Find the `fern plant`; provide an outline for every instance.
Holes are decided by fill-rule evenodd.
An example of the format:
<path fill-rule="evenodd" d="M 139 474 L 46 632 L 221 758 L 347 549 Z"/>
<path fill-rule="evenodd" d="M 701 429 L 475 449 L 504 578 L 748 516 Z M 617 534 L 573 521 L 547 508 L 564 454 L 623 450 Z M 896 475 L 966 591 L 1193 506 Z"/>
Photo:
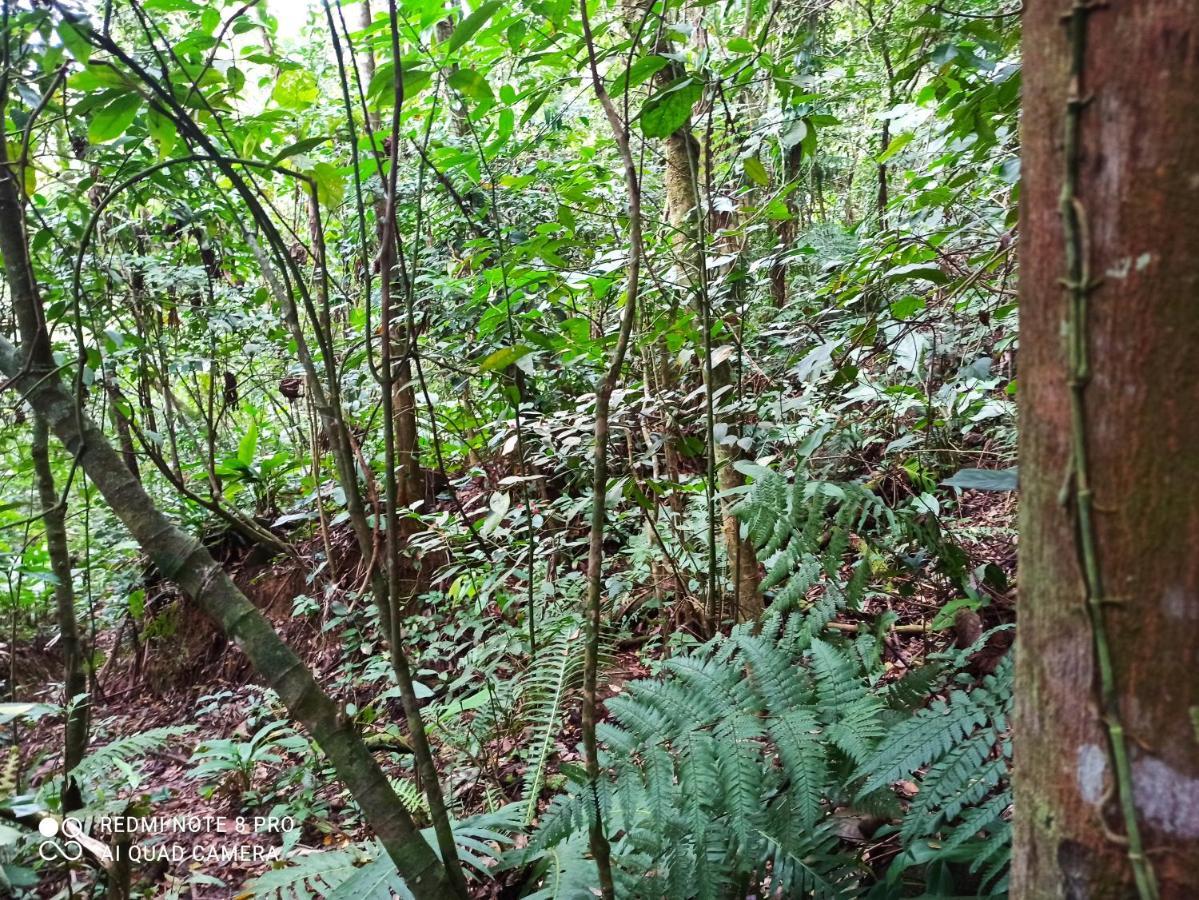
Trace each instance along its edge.
<path fill-rule="evenodd" d="M 332 849 L 299 852 L 291 857 L 286 866 L 270 870 L 247 883 L 237 896 L 267 900 L 305 900 L 318 897 L 327 900 L 391 900 L 393 894 L 405 899 L 411 895 L 380 843 L 373 841 Z M 488 877 L 500 858 L 502 848 L 512 843 L 512 834 L 518 830 L 518 810 L 511 805 L 501 810 L 451 823 L 458 854 L 468 874 L 476 878 Z M 432 828 L 422 830 L 421 835 L 431 846 L 436 846 Z"/>
<path fill-rule="evenodd" d="M 594 882 L 593 863 L 578 850 L 598 809 L 611 842 L 620 897 L 793 897 L 902 896 L 909 881 L 919 883 L 936 866 L 955 874 L 965 859 L 980 859 L 958 886 L 979 891 L 1001 890 L 1006 863 L 1008 794 L 1006 720 L 1010 694 L 1010 662 L 980 683 L 957 671 L 962 658 L 934 660 L 897 682 L 886 683 L 874 635 L 839 638 L 825 629 L 839 609 L 858 605 L 870 582 L 867 550 L 910 538 L 906 524 L 860 485 L 791 485 L 766 472 L 737 511 L 769 571 L 764 587 L 775 592 L 770 613 L 757 631 L 748 625 L 663 664 L 660 678 L 633 682 L 606 703 L 609 719 L 599 727 L 606 776 L 595 784 L 568 767 L 572 789 L 553 800 L 521 861 L 533 865 L 535 897 L 573 897 L 571 885 Z M 873 838 L 898 842 L 901 851 L 884 873 L 871 869 L 858 841 L 846 839 L 845 823 L 867 815 L 888 823 Z M 917 800 L 904 809 L 891 785 L 912 779 L 918 783 Z"/>
<path fill-rule="evenodd" d="M 558 737 L 567 700 L 580 682 L 582 674 L 582 624 L 575 615 L 567 615 L 554 623 L 548 643 L 541 648 L 533 664 L 522 680 L 524 687 L 525 717 L 532 727 L 522 800 L 524 825 L 530 825 L 536 814 L 539 795 L 544 782 L 546 769 L 554 743 Z"/>

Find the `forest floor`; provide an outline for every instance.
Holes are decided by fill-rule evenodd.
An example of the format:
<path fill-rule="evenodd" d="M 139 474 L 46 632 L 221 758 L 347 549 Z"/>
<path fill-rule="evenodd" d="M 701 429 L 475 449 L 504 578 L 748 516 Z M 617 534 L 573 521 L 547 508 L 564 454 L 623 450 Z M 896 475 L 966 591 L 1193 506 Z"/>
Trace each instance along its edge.
<path fill-rule="evenodd" d="M 146 610 L 172 610 L 174 626 L 167 635 L 143 636 L 133 651 L 126 627 L 100 632 L 96 641 L 108 661 L 100 672 L 103 695 L 93 710 L 93 749 L 114 739 L 158 728 L 193 726 L 144 757 L 136 789 L 123 792 L 125 797 L 147 796 L 138 814 L 162 820 L 200 816 L 215 826 L 170 836 L 171 843 L 185 847 L 184 858 L 133 865 L 134 896 L 220 898 L 240 896 L 245 881 L 271 867 L 283 849 L 280 834 L 238 832 L 238 820 L 267 815 L 273 805 L 294 800 L 285 790 L 243 794 L 233 777 L 219 783 L 194 777 L 196 747 L 221 739 L 248 740 L 262 711 L 263 695 L 244 656 L 182 602 L 174 588 L 162 583 L 147 591 Z M 970 570 L 993 565 L 1003 573 L 1004 589 L 983 588 L 990 600 L 976 613 L 959 614 L 951 627 L 935 631 L 918 631 L 955 596 L 949 582 L 933 573 L 893 584 L 894 591 L 869 597 L 863 619 L 889 610 L 897 614 L 899 627 L 885 640 L 887 667 L 898 674 L 951 643 L 968 647 L 983 630 L 1015 620 L 1015 495 L 965 491 L 953 518 L 941 521 L 942 528 L 965 552 Z M 339 629 L 321 629 L 321 617 L 295 617 L 292 600 L 304 591 L 308 567 L 304 559 L 269 565 L 256 563 L 235 550 L 224 560 L 244 589 L 324 684 L 342 684 L 337 699 L 363 706 L 373 699 L 338 677 L 347 652 L 361 652 L 359 641 L 347 641 Z M 329 777 L 304 800 L 321 813 L 305 821 L 295 847 L 299 852 L 351 844 L 367 838 L 365 827 L 336 782 Z M 20 738 L 22 762 L 34 765 L 34 783 L 52 776 L 60 765 L 61 721 L 46 717 Z M 654 653 L 660 653 L 661 642 L 630 641 L 631 648 L 619 651 L 606 677 L 606 697 L 618 692 L 626 681 L 648 676 Z M 53 681 L 59 665 L 54 647 L 28 647 L 16 662 L 19 682 L 29 686 Z M 568 716 L 555 746 L 550 772 L 579 758 L 580 729 L 577 712 Z M 269 785 L 284 768 L 317 768 L 301 755 L 282 753 L 277 760 L 256 766 L 253 787 Z M 513 751 L 519 738 L 507 738 L 508 745 L 491 748 L 500 765 L 499 780 L 520 789 L 520 759 Z M 1004 632 L 972 660 L 975 670 L 988 672 L 1011 645 L 1011 632 Z M 398 752 L 375 754 L 389 774 L 403 776 L 407 760 Z M 516 896 L 509 884 L 477 884 L 477 897 Z M 344 549 L 346 566 L 357 563 L 348 532 L 334 535 L 334 550 Z M 482 805 L 482 792 L 460 786 L 450 791 L 461 803 Z M 385 701 L 382 708 L 393 723 L 404 721 L 397 701 Z M 65 887 L 65 878 L 47 881 L 38 890 L 51 897 Z M 222 847 L 238 846 L 237 859 L 219 859 Z M 854 623 L 844 618 L 833 626 L 850 631 Z M 119 637 L 123 645 L 114 658 L 111 650 Z M 40 700 L 35 689 L 22 694 Z"/>

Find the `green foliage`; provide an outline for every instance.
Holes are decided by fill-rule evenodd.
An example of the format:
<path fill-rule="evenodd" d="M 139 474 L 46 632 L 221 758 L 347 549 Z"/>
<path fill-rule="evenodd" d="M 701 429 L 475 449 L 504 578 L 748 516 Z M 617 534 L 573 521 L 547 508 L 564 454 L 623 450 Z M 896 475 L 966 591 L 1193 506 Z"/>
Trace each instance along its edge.
<path fill-rule="evenodd" d="M 370 842 L 333 849 L 314 851 L 299 851 L 289 858 L 286 865 L 260 875 L 247 883 L 243 897 L 267 900 L 301 900 L 318 897 L 340 900 L 384 900 L 394 893 L 402 897 L 411 896 L 379 842 Z M 487 878 L 500 856 L 500 848 L 510 844 L 512 832 L 517 829 L 515 808 L 497 811 L 451 823 L 460 858 L 474 878 Z M 433 830 L 426 828 L 421 837 L 434 846 Z"/>
<path fill-rule="evenodd" d="M 536 814 L 539 795 L 545 779 L 547 766 L 554 743 L 558 740 L 567 702 L 580 682 L 582 674 L 582 626 L 574 615 L 564 617 L 543 633 L 549 632 L 549 640 L 539 651 L 529 670 L 523 676 L 523 717 L 530 723 L 532 731 L 528 744 L 528 763 L 524 776 L 524 825 L 531 824 Z"/>
<path fill-rule="evenodd" d="M 210 782 L 212 789 L 221 784 L 238 796 L 250 792 L 255 782 L 255 771 L 261 765 L 279 765 L 282 761 L 279 751 L 309 751 L 311 745 L 307 739 L 296 734 L 284 722 L 270 722 L 257 730 L 248 740 L 228 739 L 207 740 L 198 745 L 192 757 L 195 767 L 188 772 L 190 777 Z"/>
<path fill-rule="evenodd" d="M 545 812 L 531 846 L 546 896 L 556 896 L 566 859 L 578 861 L 571 851 L 599 806 L 610 834 L 622 896 L 731 897 L 748 885 L 793 896 L 849 897 L 875 886 L 884 891 L 939 866 L 980 858 L 978 866 L 962 866 L 961 889 L 999 891 L 1006 863 L 1009 747 L 1006 720 L 1011 697 L 1010 660 L 980 683 L 935 660 L 896 682 L 884 681 L 878 665 L 855 644 L 823 633 L 833 614 L 862 596 L 861 564 L 843 572 L 850 534 L 865 531 L 865 516 L 877 516 L 875 533 L 893 538 L 904 531 L 861 487 L 819 484 L 791 487 L 764 472 L 738 512 L 765 559 L 779 558 L 770 580 L 782 588 L 762 629 L 744 625 L 694 652 L 667 660 L 658 679 L 633 682 L 606 703 L 610 720 L 600 725 L 606 775 L 593 789 L 582 777 Z M 904 851 L 885 873 L 870 872 L 855 845 L 842 839 L 841 821 L 877 813 L 893 823 Z M 916 798 L 904 810 L 890 787 L 909 778 L 917 784 Z M 945 699 L 937 699 L 947 679 L 957 684 Z M 811 522 L 832 523 L 830 534 L 819 534 Z"/>
<path fill-rule="evenodd" d="M 102 746 L 90 749 L 73 773 L 77 781 L 86 788 L 108 783 L 113 768 L 127 769 L 132 762 L 161 748 L 172 741 L 190 734 L 196 729 L 194 725 L 170 725 L 156 728 L 118 738 Z"/>
<path fill-rule="evenodd" d="M 6 23 L 9 159 L 22 149 L 31 252 L 63 378 L 85 395 L 85 412 L 118 441 L 124 424 L 148 490 L 247 576 L 264 552 L 232 540 L 231 520 L 267 528 L 295 549 L 262 575 L 293 574 L 304 582 L 269 609 L 363 728 L 405 807 L 423 823 L 428 811 L 397 742 L 397 694 L 385 648 L 390 631 L 364 596 L 366 555 L 350 551 L 348 486 L 361 487 L 381 552 L 387 450 L 378 361 L 386 340 L 411 370 L 421 475 L 450 478 L 405 515 L 401 566 L 422 583 L 402 628 L 454 815 L 512 805 L 516 824 L 542 817 L 532 848 L 509 856 L 532 864 L 530 897 L 592 897 L 596 879 L 584 832 L 597 798 L 616 846 L 622 897 L 903 893 L 1002 888 L 1007 844 L 1008 664 L 978 682 L 956 657 L 919 659 L 901 679 L 883 665 L 890 619 L 869 614 L 934 581 L 957 597 L 928 619 L 936 629 L 991 601 L 950 534 L 976 489 L 1013 490 L 1014 406 L 1016 203 L 1018 192 L 1019 21 L 984 1 L 817 4 L 662 4 L 635 30 L 620 3 L 589 4 L 600 70 L 630 131 L 646 217 L 639 321 L 613 403 L 603 597 L 626 661 L 659 677 L 622 686 L 603 728 L 607 773 L 593 798 L 561 746 L 573 737 L 578 691 L 594 388 L 626 293 L 628 203 L 620 158 L 591 94 L 587 52 L 572 3 L 398 3 L 397 54 L 385 9 L 370 24 L 337 21 L 340 67 L 322 9 L 295 31 L 280 5 L 153 0 L 114 5 L 106 27 L 128 59 L 93 45 L 101 30 L 48 4 L 15 4 Z M 181 650 L 194 625 L 60 447 L 52 460 L 68 506 L 77 585 L 101 631 L 133 626 L 146 660 Z M 224 783 L 246 803 L 276 804 L 330 835 L 358 827 L 310 744 L 278 722 L 244 738 L 204 734 L 193 775 L 205 793 Z M 698 648 L 708 624 L 696 620 L 708 574 L 705 458 L 710 440 L 754 483 L 725 494 L 764 567 L 768 622 Z M 6 621 L 18 638 L 47 636 L 54 581 L 25 486 L 28 424 L 14 420 L 0 438 L 12 485 L 0 509 Z M 377 847 L 367 844 L 297 856 L 258 885 L 268 895 L 380 896 L 404 892 Z M 664 141 L 690 122 L 705 214 L 701 251 L 713 334 L 704 335 L 665 188 Z M 122 738 L 89 754 L 81 772 L 92 809 L 147 788 L 136 761 L 182 730 Z M 334 434 L 299 361 L 303 341 L 354 442 L 348 485 L 333 458 Z M 377 244 L 390 174 L 400 255 L 385 333 Z M 735 376 L 707 432 L 702 375 L 706 337 Z M 875 838 L 900 849 L 884 872 L 844 835 L 860 816 L 885 820 Z M 247 237 L 255 234 L 301 318 L 296 332 Z M 192 155 L 235 156 L 250 196 L 234 190 L 231 174 Z M 497 826 L 471 852 L 488 857 L 517 827 Z M 127 60 L 163 83 L 180 108 L 169 108 Z M 395 172 L 386 167 L 393 111 L 400 144 Z M 788 476 L 749 460 L 796 459 Z M 920 788 L 900 803 L 894 781 Z M 405 102 L 393 110 L 398 71 Z"/>

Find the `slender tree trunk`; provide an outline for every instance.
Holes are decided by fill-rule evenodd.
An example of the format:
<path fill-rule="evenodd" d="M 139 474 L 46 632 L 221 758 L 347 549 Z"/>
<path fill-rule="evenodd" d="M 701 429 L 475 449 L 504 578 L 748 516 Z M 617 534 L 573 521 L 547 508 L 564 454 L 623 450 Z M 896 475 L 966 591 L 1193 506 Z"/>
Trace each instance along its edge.
<path fill-rule="evenodd" d="M 593 89 L 606 115 L 623 163 L 627 194 L 629 250 L 625 306 L 622 312 L 618 339 L 606 370 L 596 386 L 591 524 L 589 538 L 588 583 L 582 724 L 586 771 L 595 792 L 600 774 L 596 727 L 598 720 L 598 663 L 602 622 L 603 544 L 606 519 L 607 463 L 610 402 L 621 375 L 636 316 L 643 253 L 640 179 L 631 149 L 628 124 L 621 119 L 598 70 L 597 58 L 585 0 L 580 0 L 580 15 Z M 600 892 L 604 900 L 615 900 L 615 891 L 611 862 L 611 850 L 597 793 L 589 831 L 589 846 L 596 863 Z"/>
<path fill-rule="evenodd" d="M 20 349 L 0 336 L 0 369 L 8 379 L 6 387 L 16 388 L 77 460 L 114 512 L 167 579 L 173 580 L 246 654 L 294 716 L 316 739 L 392 858 L 414 896 L 434 900 L 458 896 L 447 880 L 446 871 L 421 835 L 380 768 L 371 757 L 351 719 L 318 685 L 311 673 L 198 540 L 186 534 L 157 508 L 99 428 L 80 412 L 56 373 L 40 298 L 29 256 L 20 192 L 0 142 L 0 252 L 21 338 Z M 5 104 L 0 96 L 0 119 Z"/>
<path fill-rule="evenodd" d="M 702 306 L 709 301 L 702 283 L 703 275 L 699 239 L 698 141 L 693 137 L 690 118 L 667 138 L 665 150 L 665 189 L 667 213 L 679 272 L 678 281 L 688 285 L 694 306 Z M 718 610 L 717 619 L 733 614 L 739 620 L 756 619 L 764 608 L 759 590 L 758 564 L 752 544 L 740 538 L 740 523 L 731 513 L 732 501 L 722 501 L 721 506 L 721 528 L 735 586 L 736 609 Z M 735 372 L 730 358 L 712 364 L 709 390 L 717 407 L 729 404 L 736 384 Z M 722 444 L 715 448 L 718 489 L 723 492 L 742 486 L 745 478 L 732 466 L 738 457 L 735 445 Z M 678 76 L 673 66 L 667 66 L 658 73 L 659 83 L 664 87 Z M 669 52 L 669 45 L 662 47 L 660 41 L 659 52 Z"/>
<path fill-rule="evenodd" d="M 414 338 L 393 314 L 392 289 L 401 284 L 394 278 L 403 249 L 398 230 L 396 200 L 400 137 L 399 118 L 404 102 L 403 83 L 396 3 L 388 2 L 394 75 L 394 110 L 387 142 L 389 166 L 384 176 L 385 196 L 381 207 L 376 203 L 381 320 L 381 384 L 385 429 L 386 594 L 389 617 L 381 620 L 393 650 L 392 658 L 415 759 L 441 855 L 446 883 L 456 896 L 466 898 L 467 890 L 436 765 L 426 734 L 407 656 L 402 650 L 402 620 L 405 604 L 416 592 L 415 585 L 402 576 L 399 541 L 413 530 L 410 520 L 401 520 L 398 506 L 412 502 L 424 493 L 417 463 L 417 431 L 415 398 L 407 346 L 398 367 L 393 366 L 393 337 L 397 331 L 407 340 Z M 346 97 L 346 116 L 353 119 L 352 105 Z M 367 121 L 373 132 L 379 124 L 376 116 Z M 373 55 L 368 49 L 368 68 L 374 69 Z M 363 17 L 369 21 L 369 6 L 363 6 Z"/>
<path fill-rule="evenodd" d="M 410 355 L 407 351 L 408 334 L 406 324 L 398 317 L 393 323 L 392 332 L 400 352 L 400 356 L 392 386 L 392 406 L 396 447 L 396 475 L 398 483 L 398 501 L 401 507 L 407 507 L 424 497 L 424 480 L 420 465 L 419 450 L 419 431 L 415 388 Z M 365 80 L 368 84 L 377 69 L 372 44 L 367 40 L 361 49 Z M 376 217 L 376 238 L 382 240 L 385 233 L 386 200 L 380 198 L 374 205 Z M 369 0 L 364 0 L 360 5 L 360 26 L 365 29 L 372 23 L 372 12 Z M 377 111 L 370 108 L 368 115 L 372 133 L 378 134 L 381 122 Z M 381 272 L 381 277 L 390 278 L 392 273 Z M 398 285 L 403 293 L 407 285 Z M 437 27 L 439 36 L 442 28 L 440 22 Z M 412 521 L 406 520 L 406 528 Z"/>
<path fill-rule="evenodd" d="M 84 653 L 76 617 L 72 572 L 65 523 L 65 510 L 58 497 L 49 458 L 47 422 L 36 410 L 33 416 L 33 435 L 31 450 L 45 530 L 46 542 L 52 570 L 56 580 L 54 590 L 64 668 L 64 704 L 68 709 L 65 722 L 63 810 L 69 812 L 82 807 L 80 789 L 70 773 L 83 759 L 88 740 L 90 704 L 87 700 L 71 706 L 71 699 L 86 693 L 86 677 L 83 666 Z"/>
<path fill-rule="evenodd" d="M 1199 342 L 1199 79 L 1199 11 L 1192 0 L 1148 0 L 1072 6 L 1068 0 L 1031 0 L 1024 10 L 1025 82 L 1021 313 L 1021 602 L 1016 708 L 1014 898 L 1199 898 L 1199 553 L 1199 393 L 1193 357 Z"/>

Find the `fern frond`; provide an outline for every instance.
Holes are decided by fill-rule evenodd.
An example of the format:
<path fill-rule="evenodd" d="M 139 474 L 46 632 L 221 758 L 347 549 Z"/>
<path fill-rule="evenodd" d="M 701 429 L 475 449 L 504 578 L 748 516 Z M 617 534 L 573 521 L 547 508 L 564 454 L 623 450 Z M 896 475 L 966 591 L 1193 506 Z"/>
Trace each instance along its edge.
<path fill-rule="evenodd" d="M 955 744 L 963 740 L 977 727 L 986 722 L 986 713 L 963 692 L 958 691 L 952 694 L 949 702 L 939 700 L 898 725 L 888 736 L 886 741 L 859 767 L 858 775 L 866 778 L 858 793 L 863 795 L 908 776 L 921 767 L 944 754 Z"/>
<path fill-rule="evenodd" d="M 528 765 L 525 772 L 523 797 L 525 826 L 529 825 L 536 816 L 538 800 L 551 751 L 559 733 L 566 700 L 581 677 L 582 669 L 581 639 L 582 630 L 573 616 L 559 625 L 555 638 L 541 649 L 530 672 L 526 674 L 527 717 L 533 728 Z"/>

